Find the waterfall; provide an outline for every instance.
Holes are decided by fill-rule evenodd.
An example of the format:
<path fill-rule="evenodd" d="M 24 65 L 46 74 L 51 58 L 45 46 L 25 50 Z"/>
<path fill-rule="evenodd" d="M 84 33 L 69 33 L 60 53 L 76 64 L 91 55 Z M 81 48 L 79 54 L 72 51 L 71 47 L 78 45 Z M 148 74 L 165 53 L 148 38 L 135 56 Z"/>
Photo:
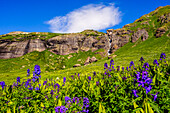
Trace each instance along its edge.
<path fill-rule="evenodd" d="M 108 55 L 109 57 L 110 53 L 111 43 L 110 37 L 109 40 L 109 44 Z"/>

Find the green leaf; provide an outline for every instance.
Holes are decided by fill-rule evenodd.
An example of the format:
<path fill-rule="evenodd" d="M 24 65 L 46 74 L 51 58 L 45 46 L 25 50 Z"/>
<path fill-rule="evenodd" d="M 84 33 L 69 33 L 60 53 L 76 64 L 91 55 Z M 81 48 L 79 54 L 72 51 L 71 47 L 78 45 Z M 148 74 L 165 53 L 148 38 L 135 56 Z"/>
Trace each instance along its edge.
<path fill-rule="evenodd" d="M 152 103 L 150 102 L 148 102 L 156 112 L 160 113 L 159 108 Z"/>
<path fill-rule="evenodd" d="M 154 112 L 150 106 L 149 102 L 148 105 L 149 113 L 154 113 Z"/>

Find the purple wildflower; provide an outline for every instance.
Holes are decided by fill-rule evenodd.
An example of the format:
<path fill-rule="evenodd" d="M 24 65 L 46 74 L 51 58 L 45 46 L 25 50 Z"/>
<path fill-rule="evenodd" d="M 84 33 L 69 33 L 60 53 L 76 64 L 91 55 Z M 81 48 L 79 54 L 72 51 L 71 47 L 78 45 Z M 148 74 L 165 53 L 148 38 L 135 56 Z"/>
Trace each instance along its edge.
<path fill-rule="evenodd" d="M 91 76 L 90 76 L 88 78 L 91 82 Z"/>
<path fill-rule="evenodd" d="M 139 61 L 141 61 L 143 64 L 143 61 L 145 61 L 143 57 L 141 57 Z"/>
<path fill-rule="evenodd" d="M 5 83 L 3 80 L 1 83 L 0 81 L 0 84 L 2 88 L 3 89 L 4 89 Z"/>
<path fill-rule="evenodd" d="M 39 90 L 39 89 L 38 85 L 35 89 L 35 90 Z"/>
<path fill-rule="evenodd" d="M 122 71 L 124 71 L 124 67 L 122 67 Z"/>
<path fill-rule="evenodd" d="M 154 95 L 152 94 L 150 95 L 154 96 L 154 101 L 156 101 L 158 92 Z"/>
<path fill-rule="evenodd" d="M 159 64 L 158 61 L 155 59 L 153 63 L 155 65 L 156 63 L 158 67 Z"/>
<path fill-rule="evenodd" d="M 66 79 L 66 77 L 63 78 L 63 82 L 65 85 Z"/>
<path fill-rule="evenodd" d="M 132 90 L 135 97 L 138 97 L 137 93 L 136 95 L 137 91 L 137 90 Z"/>
<path fill-rule="evenodd" d="M 113 64 L 114 66 L 114 60 L 112 58 L 110 61 L 110 68 Z"/>
<path fill-rule="evenodd" d="M 107 70 L 108 67 L 108 64 L 106 63 L 105 62 L 104 66 Z"/>
<path fill-rule="evenodd" d="M 44 81 L 43 85 L 45 85 L 47 82 L 48 81 Z"/>
<path fill-rule="evenodd" d="M 71 100 L 72 99 L 67 96 L 65 96 L 65 103 L 68 103 L 69 99 L 71 102 Z"/>
<path fill-rule="evenodd" d="M 79 98 L 77 97 L 73 97 L 72 102 L 75 103 L 75 101 L 77 105 L 79 102 Z M 77 99 L 77 103 L 76 101 Z"/>
<path fill-rule="evenodd" d="M 33 87 L 31 87 L 27 89 L 32 90 L 33 90 Z"/>
<path fill-rule="evenodd" d="M 149 91 L 150 92 L 152 88 L 150 84 L 149 87 L 146 87 L 145 85 L 146 93 L 147 95 Z"/>
<path fill-rule="evenodd" d="M 30 74 L 30 69 L 27 69 L 27 76 L 31 75 Z"/>
<path fill-rule="evenodd" d="M 87 107 L 85 108 L 89 107 L 89 99 L 85 97 L 83 99 L 83 107 Z"/>
<path fill-rule="evenodd" d="M 165 53 L 161 53 L 160 58 L 164 58 L 164 60 L 166 56 Z"/>
<path fill-rule="evenodd" d="M 149 64 L 147 62 L 146 63 L 144 63 L 143 68 L 145 68 L 146 70 L 149 70 L 148 68 L 149 68 Z M 148 67 L 148 68 L 147 67 Z"/>
<path fill-rule="evenodd" d="M 17 77 L 17 84 L 19 82 L 20 84 L 20 77 Z"/>
<path fill-rule="evenodd" d="M 97 81 L 96 83 L 97 87 L 99 85 L 99 81 Z"/>
<path fill-rule="evenodd" d="M 134 67 L 134 62 L 132 61 L 131 60 L 130 65 L 131 67 L 133 65 Z"/>

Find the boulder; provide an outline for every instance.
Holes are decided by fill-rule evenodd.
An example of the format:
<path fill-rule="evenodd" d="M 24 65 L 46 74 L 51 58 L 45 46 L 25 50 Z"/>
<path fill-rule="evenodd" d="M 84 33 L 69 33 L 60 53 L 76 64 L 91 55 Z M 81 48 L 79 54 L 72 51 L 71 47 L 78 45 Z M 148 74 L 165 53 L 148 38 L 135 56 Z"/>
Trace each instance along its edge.
<path fill-rule="evenodd" d="M 166 29 L 162 27 L 160 29 L 159 27 L 156 31 L 156 35 L 155 33 L 156 38 L 161 37 L 166 31 Z"/>
<path fill-rule="evenodd" d="M 85 62 L 84 65 L 88 65 L 90 62 L 90 57 L 88 57 Z"/>
<path fill-rule="evenodd" d="M 96 62 L 98 60 L 93 56 L 94 57 L 90 58 L 89 62 L 92 63 L 92 62 Z"/>
<path fill-rule="evenodd" d="M 82 65 L 80 64 L 76 64 L 72 67 L 80 67 Z"/>
<path fill-rule="evenodd" d="M 149 36 L 147 31 L 144 29 L 138 29 L 137 32 L 134 33 L 131 38 L 132 38 L 132 41 L 133 43 L 136 42 L 140 37 L 142 41 L 146 40 Z"/>

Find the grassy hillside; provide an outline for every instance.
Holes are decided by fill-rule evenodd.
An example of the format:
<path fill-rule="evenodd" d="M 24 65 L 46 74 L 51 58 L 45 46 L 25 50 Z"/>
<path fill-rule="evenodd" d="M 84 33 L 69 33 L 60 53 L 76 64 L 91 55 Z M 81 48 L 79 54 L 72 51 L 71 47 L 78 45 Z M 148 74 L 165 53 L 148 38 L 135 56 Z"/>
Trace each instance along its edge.
<path fill-rule="evenodd" d="M 28 78 L 26 77 L 27 69 L 30 69 L 33 73 L 34 65 L 38 64 L 41 68 L 42 74 L 41 74 L 43 79 L 57 77 L 71 76 L 73 74 L 78 73 L 82 76 L 88 75 L 93 73 L 94 71 L 99 72 L 103 72 L 103 68 L 104 68 L 103 64 L 106 62 L 109 62 L 108 58 L 105 58 L 101 59 L 101 57 L 101 56 L 90 51 L 86 52 L 82 52 L 71 54 L 73 56 L 69 59 L 68 60 L 69 55 L 63 55 L 65 56 L 57 55 L 56 55 L 48 51 L 45 51 L 41 52 L 33 52 L 18 58 L 8 59 L 0 59 L 0 81 L 4 81 L 8 84 L 12 84 L 16 79 L 18 75 L 22 78 L 24 79 Z M 163 51 L 167 56 L 166 60 L 170 63 L 170 37 L 164 36 L 160 38 L 155 38 L 153 37 L 143 42 L 139 40 L 135 43 L 130 42 L 115 52 L 113 55 L 117 55 L 114 59 L 116 67 L 117 66 L 128 66 L 130 62 L 130 61 L 134 61 L 136 66 L 139 62 L 139 60 L 142 55 L 146 62 L 152 63 L 153 60 L 158 58 Z M 86 66 L 79 67 L 73 68 L 73 65 L 79 63 L 83 65 L 84 62 L 89 55 L 90 57 L 94 56 L 98 59 L 100 59 L 99 61 Z M 82 63 L 76 60 L 82 59 Z M 62 67 L 65 66 L 65 69 Z"/>

